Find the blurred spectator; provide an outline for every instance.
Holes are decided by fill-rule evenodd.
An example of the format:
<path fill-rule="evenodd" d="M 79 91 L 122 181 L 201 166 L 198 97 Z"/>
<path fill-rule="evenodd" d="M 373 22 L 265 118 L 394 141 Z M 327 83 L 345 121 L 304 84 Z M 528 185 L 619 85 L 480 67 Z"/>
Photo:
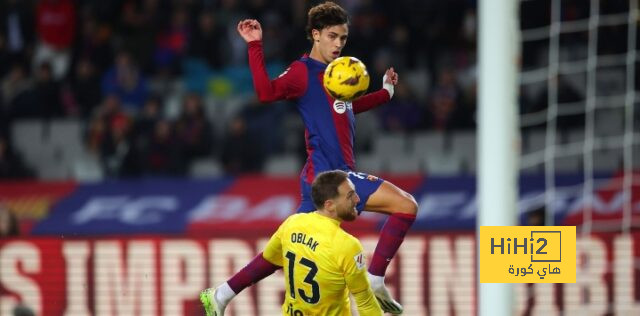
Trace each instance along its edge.
<path fill-rule="evenodd" d="M 156 124 L 162 117 L 162 109 L 163 107 L 161 98 L 157 96 L 153 96 L 148 98 L 141 112 L 137 117 L 134 124 L 133 134 L 146 137 L 150 137 L 153 133 Z"/>
<path fill-rule="evenodd" d="M 48 61 L 52 64 L 53 77 L 57 80 L 62 79 L 66 74 L 70 65 L 71 54 L 70 50 L 75 34 L 75 8 L 72 0 L 40 0 L 37 5 L 36 10 L 36 23 L 39 42 L 34 57 L 34 66 L 37 67 L 44 61 Z"/>
<path fill-rule="evenodd" d="M 19 235 L 19 228 L 18 221 L 15 215 L 6 205 L 0 202 L 0 238 L 14 237 Z"/>
<path fill-rule="evenodd" d="M 110 94 L 114 94 L 118 96 L 123 104 L 123 108 L 128 111 L 135 114 L 144 104 L 148 95 L 148 88 L 146 79 L 128 52 L 121 51 L 116 57 L 115 65 L 108 71 L 104 75 L 102 79 L 102 91 L 104 95 Z"/>
<path fill-rule="evenodd" d="M 411 34 L 409 30 L 406 26 L 402 24 L 398 24 L 393 26 L 390 33 L 390 40 L 391 42 L 389 46 L 392 47 L 394 57 L 392 66 L 398 69 L 405 69 L 407 65 L 415 68 L 415 58 L 416 52 L 412 49 L 411 44 Z"/>
<path fill-rule="evenodd" d="M 201 96 L 191 93 L 185 97 L 183 104 L 182 112 L 176 123 L 176 136 L 184 151 L 184 157 L 189 165 L 195 158 L 202 157 L 210 154 L 213 144 L 213 130 L 210 123 L 206 120 L 206 116 L 203 108 Z"/>
<path fill-rule="evenodd" d="M 39 115 L 36 100 L 33 95 L 29 93 L 32 89 L 33 83 L 24 65 L 15 62 L 12 66 L 9 72 L 3 79 L 2 84 L 2 93 L 4 106 L 9 117 L 14 118 L 19 117 L 31 117 Z"/>
<path fill-rule="evenodd" d="M 219 27 L 216 23 L 215 16 L 209 12 L 202 12 L 199 17 L 198 26 L 195 30 L 189 42 L 189 54 L 193 57 L 199 58 L 205 60 L 209 66 L 215 69 L 221 69 L 226 61 L 226 49 L 229 45 L 225 30 Z"/>
<path fill-rule="evenodd" d="M 190 34 L 188 19 L 188 12 L 183 8 L 179 8 L 172 13 L 170 25 L 164 31 L 159 34 L 154 55 L 156 66 L 156 70 L 162 75 L 166 76 L 172 74 L 180 74 L 180 58 L 184 56 L 186 52 Z"/>
<path fill-rule="evenodd" d="M 370 80 L 375 84 L 381 82 L 384 75 L 386 71 L 389 67 L 394 67 L 395 71 L 401 73 L 394 62 L 392 54 L 390 50 L 386 49 L 381 49 L 376 51 L 373 55 L 373 61 L 367 69 L 370 75 Z"/>
<path fill-rule="evenodd" d="M 101 161 L 106 175 L 111 176 L 121 176 L 133 173 L 130 169 L 135 167 L 126 159 L 130 157 L 131 146 L 129 137 L 130 135 L 131 123 L 128 115 L 122 111 L 119 98 L 115 95 L 108 95 L 97 111 L 96 115 L 89 127 L 88 144 L 90 150 L 97 154 Z"/>
<path fill-rule="evenodd" d="M 13 179 L 28 178 L 33 177 L 33 172 L 26 167 L 23 162 L 21 158 L 18 154 L 14 152 L 5 136 L 0 135 L 0 179 Z"/>
<path fill-rule="evenodd" d="M 470 113 L 465 113 L 464 110 L 456 100 L 455 95 L 449 91 L 439 90 L 440 91 L 435 91 L 430 102 L 425 120 L 429 129 L 440 131 L 448 131 L 458 129 L 462 129 L 470 126 L 471 118 L 469 117 Z"/>
<path fill-rule="evenodd" d="M 105 171 L 108 176 L 121 176 L 130 174 L 127 163 L 127 159 L 131 150 L 131 145 L 129 140 L 130 122 L 128 117 L 124 115 L 115 115 L 110 121 L 110 129 L 108 132 L 100 149 L 101 158 Z"/>
<path fill-rule="evenodd" d="M 54 81 L 51 64 L 47 62 L 43 62 L 38 67 L 36 71 L 36 82 L 32 93 L 35 94 L 39 116 L 44 118 L 59 117 L 63 116 L 65 114 L 65 110 L 63 109 L 60 90 L 60 86 L 58 82 Z"/>
<path fill-rule="evenodd" d="M 400 81 L 395 88 L 394 96 L 388 104 L 379 108 L 378 113 L 382 126 L 385 131 L 396 132 L 409 132 L 414 131 L 419 128 L 422 123 L 423 117 L 423 110 L 411 92 L 407 84 Z"/>
<path fill-rule="evenodd" d="M 126 114 L 122 111 L 119 97 L 114 94 L 106 96 L 100 105 L 93 114 L 93 118 L 89 128 L 89 133 L 88 142 L 90 149 L 98 151 L 106 133 L 106 131 L 111 129 L 114 122 L 118 117 L 126 117 Z"/>
<path fill-rule="evenodd" d="M 141 112 L 135 119 L 131 133 L 131 148 L 128 157 L 128 163 L 127 176 L 138 176 L 142 174 L 147 167 L 146 157 L 150 150 L 152 144 L 157 123 L 162 119 L 162 99 L 156 95 L 148 98 Z"/>
<path fill-rule="evenodd" d="M 244 105 L 242 109 L 238 115 L 242 117 L 246 124 L 246 131 L 249 137 L 257 140 L 260 145 L 260 149 L 265 155 L 269 155 L 280 152 L 284 146 L 284 133 L 282 121 L 286 115 L 293 107 L 288 102 L 279 102 L 265 106 L 258 102 L 257 98 L 252 98 L 248 103 Z"/>
<path fill-rule="evenodd" d="M 0 135 L 10 135 L 10 119 L 9 115 L 8 110 L 4 105 L 1 95 L 2 94 L 2 90 L 0 88 Z"/>
<path fill-rule="evenodd" d="M 3 34 L 0 31 L 0 61 L 8 61 L 0 63 L 0 78 L 4 77 L 6 72 L 8 72 L 9 66 L 13 63 L 7 63 L 10 59 L 9 53 L 8 52 L 6 48 L 6 42 Z"/>
<path fill-rule="evenodd" d="M 3 43 L 0 47 L 0 51 L 5 47 L 7 55 L 4 59 L 3 65 L 0 65 L 0 76 L 4 75 L 5 67 L 14 63 L 18 63 L 27 64 L 32 52 L 34 36 L 35 34 L 33 16 L 33 10 L 26 1 L 11 0 L 7 0 L 0 3 L 0 36 Z"/>
<path fill-rule="evenodd" d="M 240 115 L 230 122 L 223 145 L 222 156 L 222 161 L 225 172 L 229 174 L 237 174 L 251 172 L 257 172 L 261 171 L 265 160 L 264 151 L 255 137 L 251 137 L 247 131 L 247 123 Z"/>
<path fill-rule="evenodd" d="M 449 68 L 444 68 L 440 73 L 437 85 L 434 89 L 426 113 L 425 122 L 430 129 L 442 131 L 457 129 L 464 129 L 473 127 L 473 114 L 463 102 L 464 98 L 462 91 L 458 86 L 456 82 L 456 78 L 454 70 Z"/>
<path fill-rule="evenodd" d="M 112 27 L 107 23 L 100 22 L 90 13 L 85 13 L 81 23 L 81 29 L 78 37 L 74 45 L 74 62 L 79 63 L 84 62 L 92 65 L 95 72 L 102 73 L 110 67 L 114 59 L 112 47 Z M 77 77 L 78 65 L 75 65 L 76 72 Z"/>
<path fill-rule="evenodd" d="M 269 14 L 274 11 L 267 5 L 268 1 L 264 0 L 249 0 L 244 2 L 243 6 L 245 7 L 249 17 L 250 16 L 255 17 L 260 19 L 264 18 L 263 14 Z M 286 8 L 281 8 L 284 9 Z"/>
<path fill-rule="evenodd" d="M 183 176 L 186 174 L 187 166 L 182 154 L 181 144 L 176 140 L 171 122 L 167 120 L 159 120 L 155 125 L 151 142 L 147 152 L 143 157 L 144 169 L 144 173 L 148 175 Z"/>
<path fill-rule="evenodd" d="M 89 12 L 95 16 L 97 20 L 107 23 L 110 23 L 112 21 L 117 21 L 122 15 L 123 0 L 113 1 L 91 0 L 83 0 L 78 2 L 80 5 L 79 11 L 85 13 Z"/>
<path fill-rule="evenodd" d="M 215 12 L 215 17 L 219 24 L 225 26 L 225 32 L 228 34 L 229 46 L 225 48 L 230 51 L 229 65 L 235 66 L 240 65 L 246 65 L 247 58 L 246 57 L 247 52 L 246 43 L 241 37 L 237 35 L 237 23 L 242 19 L 248 17 L 248 15 L 243 8 L 239 0 L 220 0 L 220 7 Z"/>
<path fill-rule="evenodd" d="M 284 51 L 288 49 L 287 44 L 286 44 L 290 37 L 290 28 L 289 28 L 282 24 L 282 19 L 277 11 L 268 11 L 263 14 L 262 29 L 263 27 L 263 47 L 264 55 L 266 60 L 280 61 L 283 62 Z"/>
<path fill-rule="evenodd" d="M 76 64 L 75 73 L 70 84 L 73 101 L 78 108 L 80 114 L 84 119 L 89 118 L 101 101 L 102 95 L 100 80 L 97 74 L 94 66 L 89 59 L 82 59 Z"/>
<path fill-rule="evenodd" d="M 388 38 L 386 33 L 388 21 L 385 14 L 381 3 L 371 0 L 362 0 L 352 13 L 352 28 L 350 29 L 349 42 L 346 49 L 354 52 L 355 55 L 366 63 L 373 60 L 373 55 L 385 40 Z M 356 44 L 351 46 L 354 42 Z"/>
<path fill-rule="evenodd" d="M 133 54 L 133 58 L 139 62 L 142 69 L 147 73 L 153 72 L 153 56 L 157 38 L 157 33 L 165 23 L 166 19 L 165 15 L 170 14 L 170 8 L 161 5 L 166 1 L 154 0 L 126 0 L 122 6 L 120 17 L 121 21 L 120 25 L 119 34 L 123 40 L 123 48 Z"/>

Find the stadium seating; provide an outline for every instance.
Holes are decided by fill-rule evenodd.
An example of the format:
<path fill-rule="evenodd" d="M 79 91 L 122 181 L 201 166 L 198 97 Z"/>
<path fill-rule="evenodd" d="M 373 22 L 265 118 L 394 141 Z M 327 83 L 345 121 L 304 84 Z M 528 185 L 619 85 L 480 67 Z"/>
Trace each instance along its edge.
<path fill-rule="evenodd" d="M 380 132 L 374 115 L 366 115 L 358 121 L 358 131 L 362 131 L 356 137 L 356 152 L 357 170 L 373 174 L 390 173 L 406 174 L 421 173 L 440 175 L 473 174 L 477 168 L 475 133 L 462 131 L 448 133 L 428 131 L 405 135 L 400 133 L 387 134 Z M 22 120 L 14 122 L 11 127 L 13 145 L 22 156 L 29 167 L 33 168 L 39 178 L 52 180 L 69 179 L 92 181 L 103 179 L 104 173 L 97 158 L 87 152 L 83 140 L 86 127 L 80 120 L 61 119 L 48 121 L 32 120 Z M 288 114 L 283 121 L 284 137 L 282 151 L 269 157 L 265 165 L 265 173 L 273 175 L 297 175 L 301 167 L 299 151 L 302 145 L 300 118 Z M 584 166 L 583 149 L 584 129 L 575 129 L 558 133 L 556 144 L 572 145 L 562 149 L 566 151 L 555 159 L 555 169 L 560 172 L 580 172 Z M 599 148 L 593 155 L 594 170 L 600 172 L 614 171 L 622 167 L 622 150 L 605 139 L 594 145 Z M 189 175 L 195 177 L 214 177 L 221 176 L 224 172 L 214 150 L 214 155 L 195 160 L 189 168 Z M 522 134 L 522 151 L 524 155 L 535 153 L 541 154 L 545 147 L 547 133 L 543 130 L 532 130 Z M 523 173 L 542 173 L 545 167 L 539 165 L 522 169 Z M 635 166 L 640 166 L 640 149 L 636 145 L 633 157 Z M 610 128 L 600 137 L 614 136 L 621 131 Z M 239 105 L 240 100 L 229 103 Z"/>

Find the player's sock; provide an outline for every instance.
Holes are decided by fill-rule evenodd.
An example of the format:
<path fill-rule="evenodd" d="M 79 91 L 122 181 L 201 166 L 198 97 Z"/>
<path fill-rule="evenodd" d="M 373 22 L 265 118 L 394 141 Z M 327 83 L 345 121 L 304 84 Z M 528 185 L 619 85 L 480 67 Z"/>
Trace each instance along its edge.
<path fill-rule="evenodd" d="M 371 260 L 370 266 L 368 271 L 373 275 L 380 276 L 384 276 L 386 270 L 391 260 L 402 243 L 407 232 L 415 220 L 415 215 L 399 213 L 395 213 L 389 216 L 381 231 L 381 235 Z"/>
<path fill-rule="evenodd" d="M 367 275 L 372 289 L 377 288 L 384 286 L 384 278 L 383 276 L 379 276 L 368 273 Z"/>
<path fill-rule="evenodd" d="M 271 263 L 264 258 L 262 251 L 248 264 L 234 275 L 227 282 L 230 288 L 234 293 L 238 294 L 247 287 L 261 280 L 277 271 L 280 267 Z"/>
<path fill-rule="evenodd" d="M 226 306 L 231 299 L 233 299 L 237 294 L 231 288 L 228 283 L 227 281 L 216 288 L 215 295 L 215 297 L 216 301 Z"/>

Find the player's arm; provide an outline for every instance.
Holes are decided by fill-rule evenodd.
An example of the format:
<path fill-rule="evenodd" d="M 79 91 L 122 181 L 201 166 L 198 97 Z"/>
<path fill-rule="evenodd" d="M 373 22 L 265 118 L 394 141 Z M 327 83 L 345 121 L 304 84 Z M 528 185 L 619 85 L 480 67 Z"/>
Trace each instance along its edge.
<path fill-rule="evenodd" d="M 376 299 L 370 286 L 366 273 L 366 265 L 361 244 L 358 240 L 352 237 L 348 242 L 347 247 L 344 247 L 345 251 L 342 266 L 346 284 L 350 292 L 354 297 L 358 311 L 361 316 L 374 316 L 383 315 L 383 312 Z"/>
<path fill-rule="evenodd" d="M 398 81 L 398 75 L 393 68 L 387 69 L 383 78 L 383 88 L 375 92 L 367 94 L 353 101 L 352 105 L 354 113 L 356 114 L 367 111 L 387 102 L 392 98 L 394 91 L 394 87 Z"/>
<path fill-rule="evenodd" d="M 307 68 L 300 62 L 293 62 L 288 69 L 276 79 L 270 80 L 265 66 L 262 38 L 262 30 L 259 22 L 255 20 L 244 20 L 239 22 L 238 27 L 238 32 L 248 44 L 248 48 L 249 64 L 252 75 L 255 90 L 260 102 L 266 103 L 286 99 L 294 99 L 303 95 L 306 89 L 307 81 Z"/>

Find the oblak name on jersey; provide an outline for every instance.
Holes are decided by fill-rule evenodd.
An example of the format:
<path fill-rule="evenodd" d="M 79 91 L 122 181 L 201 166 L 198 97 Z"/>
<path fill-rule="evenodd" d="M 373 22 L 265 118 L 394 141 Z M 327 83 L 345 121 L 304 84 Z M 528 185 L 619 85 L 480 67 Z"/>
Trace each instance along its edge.
<path fill-rule="evenodd" d="M 293 243 L 297 243 L 305 245 L 311 250 L 315 252 L 316 248 L 319 244 L 319 242 L 315 241 L 314 241 L 313 237 L 309 237 L 309 239 L 307 239 L 307 235 L 303 233 L 295 233 L 295 232 L 291 234 L 291 242 Z"/>

